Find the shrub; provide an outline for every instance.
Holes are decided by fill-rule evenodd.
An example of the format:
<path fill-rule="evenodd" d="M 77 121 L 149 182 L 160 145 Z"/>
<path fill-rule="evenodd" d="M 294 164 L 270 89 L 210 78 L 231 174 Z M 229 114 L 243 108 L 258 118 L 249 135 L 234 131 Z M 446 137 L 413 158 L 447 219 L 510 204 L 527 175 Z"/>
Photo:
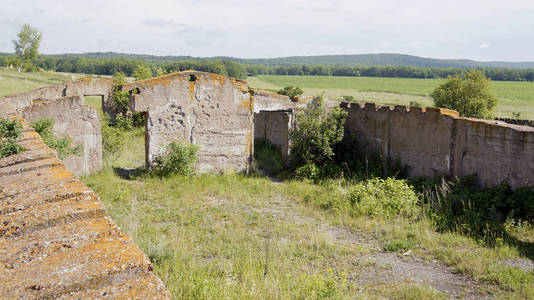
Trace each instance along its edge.
<path fill-rule="evenodd" d="M 150 68 L 151 67 L 146 66 L 138 65 L 135 69 L 133 73 L 133 78 L 134 76 L 135 80 L 143 80 L 152 78 L 152 72 Z"/>
<path fill-rule="evenodd" d="M 280 174 L 285 170 L 283 162 L 280 148 L 274 145 L 266 139 L 261 138 L 259 139 L 255 139 L 254 144 L 254 157 L 255 163 L 257 167 L 266 171 L 272 176 L 276 176 Z"/>
<path fill-rule="evenodd" d="M 125 75 L 121 72 L 117 72 L 113 77 L 113 87 L 112 98 L 117 114 L 114 119 L 110 124 L 115 127 L 118 127 L 130 131 L 134 129 L 145 125 L 145 115 L 141 113 L 137 112 L 131 112 L 129 105 L 129 92 L 120 90 L 120 85 L 126 83 Z M 147 70 L 142 70 L 138 72 L 144 72 Z M 147 72 L 151 72 L 149 68 Z M 140 76 L 146 76 L 141 74 L 142 75 L 137 74 Z"/>
<path fill-rule="evenodd" d="M 309 103 L 307 108 L 302 112 L 297 114 L 295 118 L 295 129 L 290 130 L 289 137 L 292 144 L 290 149 L 291 157 L 291 163 L 294 169 L 307 165 L 314 165 L 322 169 L 328 162 L 332 162 L 334 154 L 333 147 L 343 139 L 344 129 L 344 125 L 347 114 L 347 112 L 337 107 L 328 113 L 325 110 L 322 96 Z"/>
<path fill-rule="evenodd" d="M 72 148 L 72 141 L 69 137 L 62 138 L 58 138 L 52 133 L 52 129 L 54 124 L 54 120 L 50 118 L 41 118 L 31 124 L 34 129 L 41 137 L 44 143 L 54 150 L 56 150 L 59 158 L 62 159 L 71 154 L 80 155 L 83 150 L 83 146 L 79 145 Z"/>
<path fill-rule="evenodd" d="M 409 104 L 410 107 L 420 107 L 418 108 L 422 107 L 421 103 L 420 103 L 416 101 L 411 101 Z"/>
<path fill-rule="evenodd" d="M 482 71 L 472 70 L 463 76 L 449 76 L 446 82 L 435 89 L 431 95 L 434 101 L 434 106 L 457 110 L 461 116 L 478 118 L 493 119 L 494 110 L 497 103 L 497 99 L 490 86 L 490 80 L 488 80 Z"/>
<path fill-rule="evenodd" d="M 294 99 L 299 96 L 303 94 L 303 90 L 299 87 L 288 86 L 278 91 L 278 94 L 290 96 L 289 97 L 292 99 Z"/>
<path fill-rule="evenodd" d="M 393 217 L 398 215 L 406 217 L 414 217 L 418 211 L 417 206 L 418 199 L 413 189 L 407 184 L 405 180 L 399 180 L 391 178 L 383 179 L 375 178 L 362 182 L 358 183 L 351 188 L 349 193 L 348 200 L 351 206 L 351 212 L 355 215 L 378 216 L 388 218 Z"/>
<path fill-rule="evenodd" d="M 21 123 L 17 120 L 10 120 L 7 118 L 0 118 L 0 158 L 6 157 L 24 151 L 24 148 L 19 144 L 15 141 L 22 135 L 22 127 Z"/>
<path fill-rule="evenodd" d="M 308 180 L 313 182 L 317 182 L 321 178 L 319 169 L 315 164 L 311 163 L 312 164 L 306 164 L 297 168 L 294 175 L 295 179 L 300 180 Z"/>
<path fill-rule="evenodd" d="M 343 95 L 342 97 L 343 101 L 350 102 L 354 102 L 355 100 L 355 98 L 351 95 Z"/>
<path fill-rule="evenodd" d="M 167 145 L 164 153 L 154 158 L 154 174 L 162 177 L 174 174 L 188 176 L 194 175 L 195 171 L 195 166 L 197 159 L 197 153 L 200 147 L 192 144 L 182 143 L 178 141 L 175 141 Z"/>

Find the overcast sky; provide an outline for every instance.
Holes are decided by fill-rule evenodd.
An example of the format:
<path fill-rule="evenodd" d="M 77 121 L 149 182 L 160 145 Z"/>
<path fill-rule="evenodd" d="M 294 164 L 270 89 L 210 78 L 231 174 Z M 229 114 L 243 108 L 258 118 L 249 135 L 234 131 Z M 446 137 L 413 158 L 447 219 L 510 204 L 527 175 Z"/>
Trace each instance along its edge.
<path fill-rule="evenodd" d="M 334 0 L 156 0 L 149 1 L 127 0 L 42 0 L 38 1 L 16 0 L 2 0 L 0 12 L 0 52 L 13 52 L 12 41 L 22 24 L 29 23 L 43 32 L 40 53 L 77 53 L 102 51 L 162 55 L 262 57 L 338 54 L 383 53 L 400 53 L 437 58 L 466 58 L 479 60 L 534 61 L 534 0 L 445 0 L 403 0 L 368 0 L 364 1 Z"/>

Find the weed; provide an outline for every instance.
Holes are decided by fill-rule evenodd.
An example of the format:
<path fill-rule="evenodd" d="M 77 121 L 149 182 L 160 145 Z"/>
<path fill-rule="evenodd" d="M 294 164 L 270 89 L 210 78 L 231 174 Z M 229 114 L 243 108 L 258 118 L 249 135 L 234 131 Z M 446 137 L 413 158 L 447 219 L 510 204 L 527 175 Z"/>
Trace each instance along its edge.
<path fill-rule="evenodd" d="M 52 118 L 42 118 L 30 124 L 34 129 L 41 137 L 44 143 L 54 150 L 56 150 L 59 158 L 63 159 L 69 155 L 81 155 L 83 151 L 83 145 L 72 146 L 72 140 L 67 137 L 63 138 L 59 138 L 54 135 L 52 131 L 53 126 L 55 122 Z"/>
<path fill-rule="evenodd" d="M 10 120 L 7 118 L 0 118 L 0 158 L 8 156 L 19 153 L 24 151 L 24 147 L 23 147 L 15 141 L 21 136 L 22 132 L 22 124 L 17 120 Z"/>

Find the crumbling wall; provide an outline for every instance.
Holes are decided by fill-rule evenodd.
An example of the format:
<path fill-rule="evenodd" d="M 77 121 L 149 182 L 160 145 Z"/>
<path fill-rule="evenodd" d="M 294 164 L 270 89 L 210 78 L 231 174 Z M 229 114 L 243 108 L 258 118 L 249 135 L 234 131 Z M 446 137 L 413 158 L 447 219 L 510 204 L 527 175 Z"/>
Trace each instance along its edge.
<path fill-rule="evenodd" d="M 31 129 L 27 123 L 22 120 L 24 126 L 23 135 L 17 142 L 26 148 L 24 152 L 0 159 L 0 200 L 2 204 L 0 208 L 0 299 L 50 299 L 61 298 L 90 299 L 101 298 L 170 299 L 170 295 L 159 278 L 152 273 L 152 265 L 146 256 L 127 235 L 123 234 L 111 219 L 107 217 L 99 197 L 79 180 L 75 175 L 65 169 L 62 161 L 55 157 L 55 153 L 44 144 L 37 133 Z M 0 110 L 2 117 L 15 115 L 14 110 L 10 112 Z"/>
<path fill-rule="evenodd" d="M 228 169 L 239 171 L 244 171 L 248 169 L 252 158 L 253 136 L 253 106 L 246 82 L 218 75 L 193 71 L 187 71 L 163 76 L 156 78 L 123 85 L 122 90 L 131 91 L 131 107 L 133 112 L 147 112 L 146 135 L 146 162 L 148 167 L 152 167 L 155 157 L 163 152 L 165 146 L 174 140 L 191 143 L 200 146 L 197 168 L 200 172 L 216 172 Z"/>
<path fill-rule="evenodd" d="M 113 84 L 112 80 L 108 78 L 98 78 L 89 76 L 80 79 L 32 90 L 26 92 L 9 95 L 0 98 L 6 101 L 12 105 L 17 109 L 21 109 L 32 105 L 34 100 L 48 100 L 71 96 L 93 96 L 97 95 L 103 97 L 103 111 L 107 113 L 113 113 L 113 106 L 111 102 L 110 95 L 112 90 Z"/>
<path fill-rule="evenodd" d="M 512 187 L 531 185 L 534 181 L 534 128 L 512 125 L 500 122 L 475 119 L 459 118 L 457 112 L 445 109 L 433 108 L 425 109 L 401 106 L 381 106 L 370 103 L 341 103 L 341 107 L 349 112 L 345 126 L 345 134 L 354 134 L 371 149 L 385 158 L 398 159 L 403 164 L 409 167 L 409 175 L 429 177 L 447 175 L 453 176 L 478 175 L 479 184 L 492 186 L 506 180 Z"/>
<path fill-rule="evenodd" d="M 293 110 L 286 110 L 284 111 L 262 111 L 258 113 L 254 113 L 254 138 L 264 138 L 280 148 L 282 154 L 282 158 L 286 163 L 289 158 L 289 131 L 293 124 Z"/>
<path fill-rule="evenodd" d="M 69 155 L 62 160 L 69 171 L 79 175 L 91 174 L 102 170 L 102 147 L 101 122 L 99 113 L 93 108 L 87 105 L 83 104 L 83 99 L 79 96 L 67 97 L 37 103 L 19 110 L 19 114 L 30 123 L 46 117 L 54 120 L 53 133 L 59 138 L 67 137 L 71 139 L 73 146 L 82 145 L 82 153 L 78 155 L 74 154 Z"/>

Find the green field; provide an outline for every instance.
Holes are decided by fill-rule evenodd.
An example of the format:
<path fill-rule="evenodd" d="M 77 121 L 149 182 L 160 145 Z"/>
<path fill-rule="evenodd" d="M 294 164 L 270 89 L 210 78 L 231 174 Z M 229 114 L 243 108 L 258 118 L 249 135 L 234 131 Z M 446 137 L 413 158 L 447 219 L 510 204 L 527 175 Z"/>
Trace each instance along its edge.
<path fill-rule="evenodd" d="M 305 91 L 305 95 L 316 95 L 322 92 L 328 97 L 339 99 L 345 95 L 349 95 L 360 101 L 373 102 L 387 104 L 408 104 L 412 101 L 417 101 L 423 105 L 432 106 L 432 100 L 429 94 L 440 84 L 445 81 L 441 79 L 420 79 L 398 78 L 360 77 L 307 76 L 259 76 L 247 78 L 247 82 L 251 88 L 270 89 L 279 89 L 286 86 L 299 86 Z M 493 81 L 492 87 L 500 101 L 496 110 L 499 116 L 511 117 L 513 112 L 521 112 L 521 118 L 534 119 L 534 82 L 509 82 Z"/>
<path fill-rule="evenodd" d="M 50 72 L 33 72 L 35 73 L 18 72 L 4 68 L 0 68 L 0 97 L 20 92 L 38 88 L 72 80 L 82 77 L 82 74 L 69 74 Z"/>

